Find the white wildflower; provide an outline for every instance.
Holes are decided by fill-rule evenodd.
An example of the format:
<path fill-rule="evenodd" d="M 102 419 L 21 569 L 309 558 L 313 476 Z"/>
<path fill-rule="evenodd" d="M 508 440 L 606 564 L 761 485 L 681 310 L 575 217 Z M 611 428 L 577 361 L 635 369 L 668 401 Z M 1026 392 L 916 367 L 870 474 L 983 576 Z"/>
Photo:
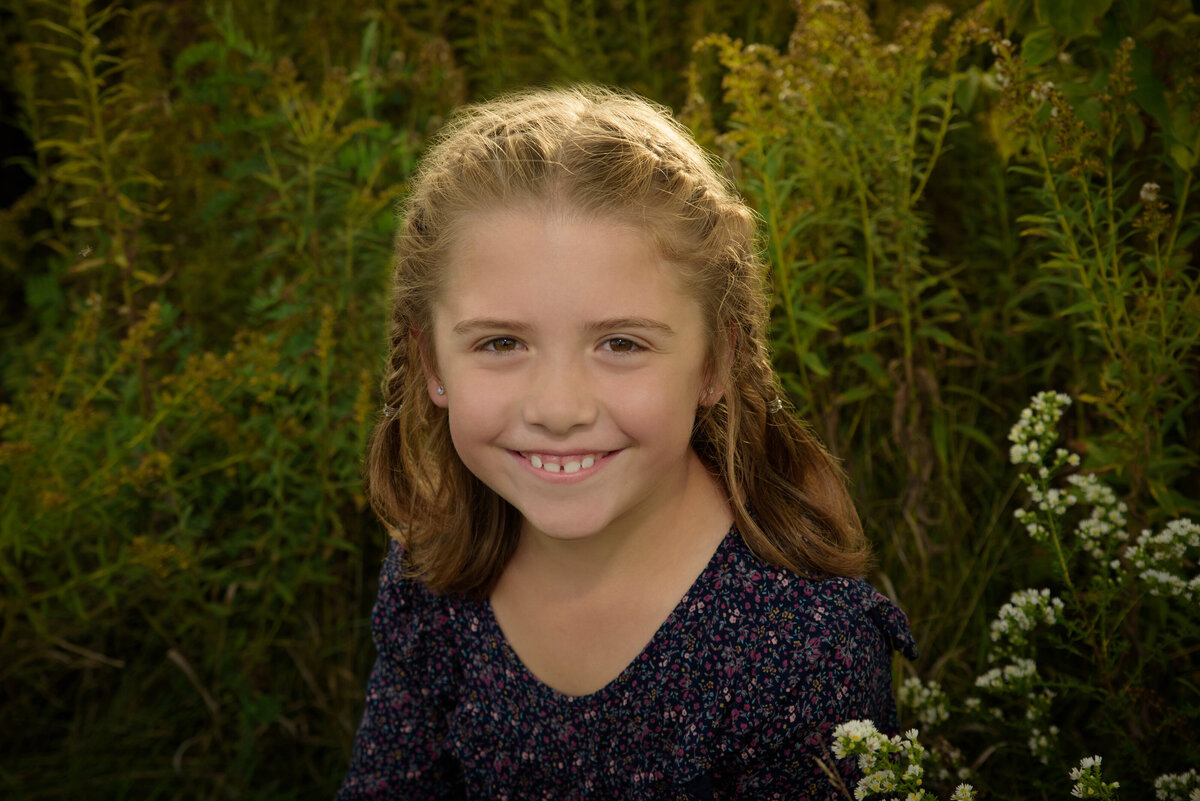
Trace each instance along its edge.
<path fill-rule="evenodd" d="M 1042 392 L 1033 397 L 1028 407 L 1022 411 L 1018 421 L 1009 432 L 1009 440 L 1015 445 L 1010 450 L 1010 456 L 1014 464 L 1031 463 L 1035 464 L 1041 461 L 1043 453 L 1047 453 L 1057 435 L 1057 427 L 1064 410 L 1071 402 L 1070 397 L 1062 393 Z"/>
<path fill-rule="evenodd" d="M 1126 553 L 1126 560 L 1136 572 L 1151 594 L 1170 597 L 1193 603 L 1200 600 L 1200 572 L 1188 579 L 1180 574 L 1185 564 L 1184 559 L 1189 550 L 1200 549 L 1200 526 L 1188 519 L 1177 519 L 1168 523 L 1159 534 L 1145 529 Z"/>
<path fill-rule="evenodd" d="M 1080 760 L 1079 766 L 1070 770 L 1068 776 L 1075 783 L 1071 792 L 1072 796 L 1085 799 L 1110 797 L 1113 791 L 1119 787 L 1119 782 L 1104 782 L 1101 773 L 1102 758 L 1098 756 L 1090 756 Z"/>
<path fill-rule="evenodd" d="M 1059 620 L 1059 616 L 1064 607 L 1063 601 L 1052 596 L 1048 588 L 1039 590 L 1030 588 L 1014 592 L 1007 603 L 1002 606 L 996 619 L 991 624 L 991 640 L 1004 643 L 998 653 L 1004 654 L 1027 643 L 1027 635 L 1039 622 L 1054 626 Z"/>
<path fill-rule="evenodd" d="M 1164 774 L 1157 777 L 1154 782 L 1156 800 L 1161 801 L 1188 801 L 1200 797 L 1200 776 L 1195 769 L 1191 769 L 1185 773 L 1175 774 Z"/>
<path fill-rule="evenodd" d="M 833 752 L 839 759 L 851 752 L 852 748 L 861 743 L 871 752 L 876 752 L 880 750 L 884 736 L 878 732 L 873 723 L 868 720 L 851 720 L 838 725 L 834 731 L 834 737 Z"/>
<path fill-rule="evenodd" d="M 1048 764 L 1052 752 L 1050 740 L 1048 734 L 1043 732 L 1038 727 L 1033 727 L 1030 731 L 1031 733 L 1027 745 L 1031 753 L 1043 764 Z"/>
<path fill-rule="evenodd" d="M 1049 99 L 1053 91 L 1054 87 L 1053 83 L 1048 81 L 1034 83 L 1030 91 L 1030 98 L 1039 102 L 1044 102 Z"/>
<path fill-rule="evenodd" d="M 908 677 L 901 685 L 898 692 L 898 698 L 901 704 L 913 710 L 918 720 L 925 726 L 934 726 L 949 719 L 949 697 L 936 680 L 924 684 L 918 677 Z M 917 731 L 913 730 L 910 740 L 915 740 Z"/>
<path fill-rule="evenodd" d="M 976 686 L 986 689 L 1001 691 L 1012 688 L 1023 687 L 1029 684 L 1028 680 L 1037 676 L 1037 665 L 1032 659 L 1024 658 L 1015 658 L 1013 663 L 1002 667 L 991 669 L 976 678 Z"/>
<path fill-rule="evenodd" d="M 972 786 L 966 783 L 958 785 L 950 797 L 950 801 L 974 801 L 975 797 L 975 792 Z"/>

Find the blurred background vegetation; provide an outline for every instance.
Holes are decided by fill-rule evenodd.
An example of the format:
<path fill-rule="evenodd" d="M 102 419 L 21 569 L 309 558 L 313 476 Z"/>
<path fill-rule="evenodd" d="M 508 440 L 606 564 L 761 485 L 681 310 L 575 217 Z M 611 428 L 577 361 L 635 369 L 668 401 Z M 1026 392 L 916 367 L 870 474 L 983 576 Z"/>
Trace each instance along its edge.
<path fill-rule="evenodd" d="M 1050 554 L 1014 521 L 1018 473 L 1006 461 L 1006 431 L 1034 392 L 1049 387 L 1077 398 L 1065 423 L 1070 447 L 1127 502 L 1132 532 L 1196 513 L 1200 494 L 1196 177 L 1200 146 L 1200 16 L 1187 0 L 994 0 L 976 8 L 966 3 L 662 0 L 332 0 L 326 2 L 7 0 L 0 10 L 0 76 L 7 147 L 0 214 L 0 747 L 0 795 L 17 798 L 207 799 L 331 797 L 345 768 L 373 651 L 366 625 L 385 536 L 362 499 L 359 461 L 378 401 L 393 207 L 427 139 L 455 105 L 528 84 L 586 81 L 625 86 L 671 106 L 721 156 L 762 218 L 775 293 L 775 356 L 792 401 L 845 462 L 879 558 L 873 581 L 909 611 L 923 656 L 896 669 L 964 696 L 987 665 L 988 621 L 1012 590 L 1053 580 Z M 1096 692 L 1054 701 L 1055 756 L 1032 761 L 1020 720 L 962 725 L 952 733 L 979 786 L 995 797 L 1049 797 L 1080 755 L 1103 752 L 1132 797 L 1147 797 L 1152 776 L 1200 764 L 1197 621 L 1185 608 L 1135 597 L 1110 632 L 1127 646 L 1104 657 L 1066 648 L 1049 666 L 1051 677 L 1105 675 Z"/>

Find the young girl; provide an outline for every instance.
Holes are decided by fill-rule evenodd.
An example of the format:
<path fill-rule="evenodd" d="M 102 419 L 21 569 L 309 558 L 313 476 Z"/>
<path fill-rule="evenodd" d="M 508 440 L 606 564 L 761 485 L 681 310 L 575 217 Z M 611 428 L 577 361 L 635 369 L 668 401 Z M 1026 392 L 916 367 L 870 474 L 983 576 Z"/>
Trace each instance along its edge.
<path fill-rule="evenodd" d="M 374 433 L 367 464 L 368 494 L 395 537 L 383 568 L 372 628 L 378 653 L 342 799 L 808 799 L 841 797 L 819 762 L 830 764 L 831 729 L 846 719 L 871 719 L 884 731 L 897 728 L 889 675 L 892 649 L 914 654 L 903 613 L 859 578 L 868 566 L 868 549 L 838 467 L 805 426 L 782 408 L 766 349 L 767 303 L 753 215 L 683 127 L 663 110 L 633 96 L 586 88 L 521 94 L 467 109 L 450 123 L 417 172 L 398 239 L 384 412 Z M 849 760 L 834 767 L 850 780 Z"/>

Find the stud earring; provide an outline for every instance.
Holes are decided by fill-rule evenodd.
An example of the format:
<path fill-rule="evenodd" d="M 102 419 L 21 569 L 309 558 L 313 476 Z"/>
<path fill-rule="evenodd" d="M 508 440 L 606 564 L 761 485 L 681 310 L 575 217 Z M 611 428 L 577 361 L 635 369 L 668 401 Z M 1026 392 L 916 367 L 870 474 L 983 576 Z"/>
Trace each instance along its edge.
<path fill-rule="evenodd" d="M 444 395 L 445 393 L 444 386 L 439 385 L 436 391 L 438 395 Z"/>

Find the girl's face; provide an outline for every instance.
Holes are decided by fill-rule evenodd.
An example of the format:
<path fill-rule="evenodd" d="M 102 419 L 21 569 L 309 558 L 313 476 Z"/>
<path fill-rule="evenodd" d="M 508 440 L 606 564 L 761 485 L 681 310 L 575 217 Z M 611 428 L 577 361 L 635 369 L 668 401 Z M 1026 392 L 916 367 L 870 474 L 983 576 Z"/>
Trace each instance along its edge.
<path fill-rule="evenodd" d="M 678 268 L 661 260 L 646 235 L 625 225 L 523 211 L 492 211 L 467 217 L 448 259 L 446 279 L 434 310 L 432 344 L 436 368 L 429 368 L 429 394 L 434 403 L 447 409 L 454 447 L 467 468 L 524 515 L 523 533 L 563 540 L 585 538 L 618 531 L 629 533 L 676 521 L 706 475 L 689 443 L 697 407 L 718 401 L 722 390 L 707 381 L 707 337 L 699 303 L 678 283 Z"/>

